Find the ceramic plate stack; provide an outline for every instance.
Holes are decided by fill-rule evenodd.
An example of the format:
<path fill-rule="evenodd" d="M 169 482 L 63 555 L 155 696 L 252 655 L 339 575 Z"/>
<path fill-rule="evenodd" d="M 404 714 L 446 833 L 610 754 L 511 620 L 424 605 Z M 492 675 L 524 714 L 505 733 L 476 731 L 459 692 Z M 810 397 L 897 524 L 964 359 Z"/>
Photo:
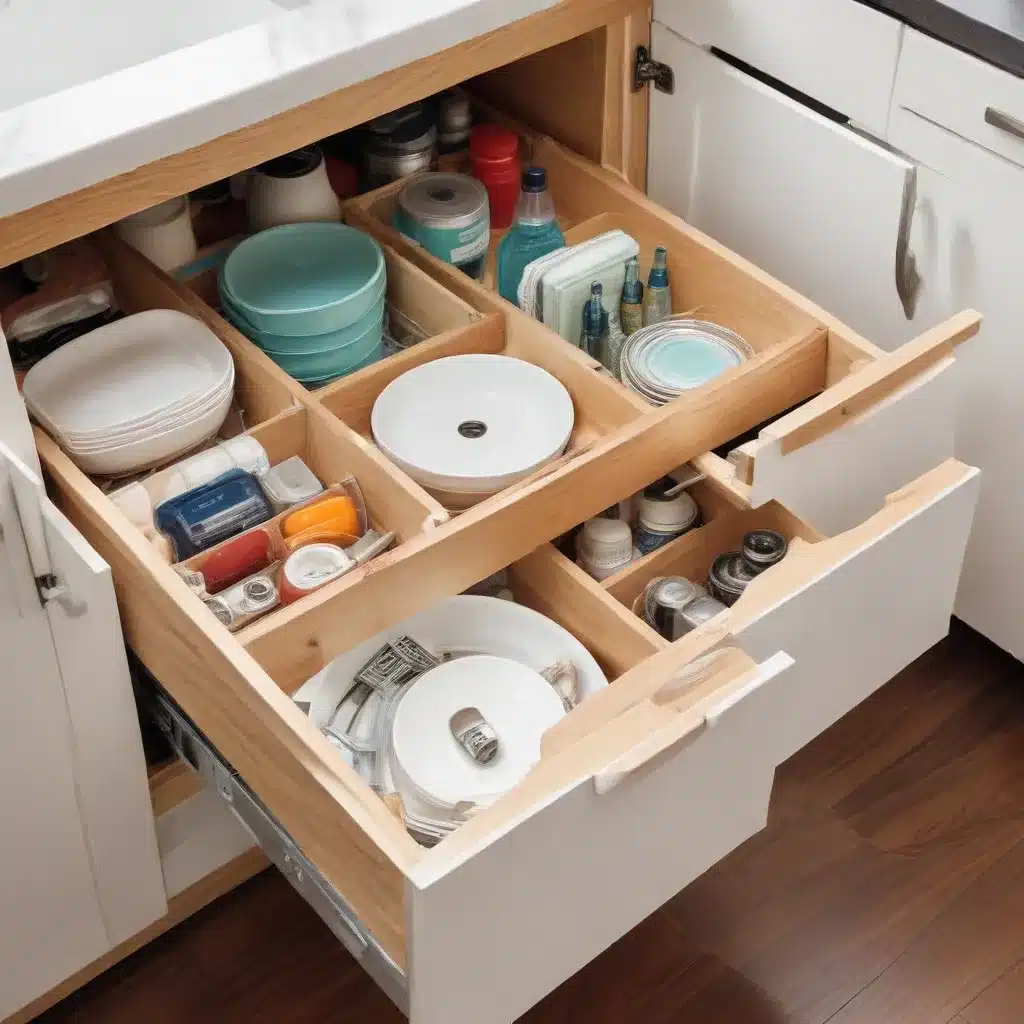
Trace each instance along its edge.
<path fill-rule="evenodd" d="M 386 299 L 386 269 L 380 246 L 365 233 L 339 223 L 294 223 L 269 229 L 247 238 L 232 251 L 222 268 L 219 285 L 222 312 L 235 326 L 294 378 L 312 389 L 380 359 Z"/>
<path fill-rule="evenodd" d="M 580 700 L 607 686 L 607 679 L 587 649 L 561 626 L 531 609 L 493 597 L 462 595 L 449 599 L 377 635 L 334 660 L 293 694 L 295 701 L 307 707 L 312 725 L 323 731 L 336 722 L 361 668 L 386 644 L 408 636 L 437 658 L 451 658 L 413 681 L 395 708 L 382 755 L 372 741 L 381 739 L 378 693 L 371 695 L 351 731 L 354 750 L 374 748 L 366 765 L 350 753 L 347 759 L 382 793 L 399 792 L 408 828 L 421 841 L 436 841 L 464 820 L 463 801 L 483 807 L 519 782 L 539 758 L 540 735 L 565 713 L 559 695 L 540 673 L 559 663 L 571 663 L 578 680 L 577 695 Z M 467 706 L 477 708 L 499 738 L 498 758 L 478 766 L 451 735 L 450 716 Z"/>
<path fill-rule="evenodd" d="M 371 426 L 375 442 L 387 456 L 449 509 L 463 510 L 530 474 L 564 452 L 574 425 L 574 409 L 568 392 L 554 376 L 531 363 L 500 355 L 474 354 L 441 358 L 411 369 L 390 383 L 377 398 L 372 411 Z"/>
<path fill-rule="evenodd" d="M 234 365 L 229 351 L 206 325 L 182 313 L 170 310 L 149 310 L 108 324 L 64 345 L 34 366 L 24 379 L 23 394 L 30 413 L 53 437 L 83 471 L 96 475 L 119 476 L 168 462 L 216 435 L 233 403 Z"/>
<path fill-rule="evenodd" d="M 752 348 L 735 332 L 715 324 L 696 320 L 678 319 L 665 321 L 638 330 L 627 339 L 622 349 L 620 371 L 622 382 L 654 404 L 662 405 L 676 398 L 685 391 L 700 387 L 726 371 L 742 364 L 754 354 Z"/>

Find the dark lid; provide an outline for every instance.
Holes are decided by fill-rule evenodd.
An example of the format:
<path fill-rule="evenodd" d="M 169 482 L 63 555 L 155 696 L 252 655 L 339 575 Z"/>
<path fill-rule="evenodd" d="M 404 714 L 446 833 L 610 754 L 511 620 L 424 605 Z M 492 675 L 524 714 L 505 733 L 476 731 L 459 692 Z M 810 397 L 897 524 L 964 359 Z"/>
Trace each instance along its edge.
<path fill-rule="evenodd" d="M 532 193 L 538 193 L 546 191 L 547 185 L 546 172 L 544 168 L 532 166 L 525 169 L 522 176 L 522 191 Z"/>
<path fill-rule="evenodd" d="M 322 163 L 323 154 L 320 148 L 314 144 L 306 147 L 267 161 L 256 168 L 259 172 L 270 177 L 281 179 L 290 179 L 304 176 L 314 170 Z"/>
<path fill-rule="evenodd" d="M 473 126 L 470 139 L 470 153 L 472 158 L 487 160 L 498 160 L 509 159 L 516 156 L 518 151 L 518 137 L 513 131 L 496 124 L 484 123 Z"/>

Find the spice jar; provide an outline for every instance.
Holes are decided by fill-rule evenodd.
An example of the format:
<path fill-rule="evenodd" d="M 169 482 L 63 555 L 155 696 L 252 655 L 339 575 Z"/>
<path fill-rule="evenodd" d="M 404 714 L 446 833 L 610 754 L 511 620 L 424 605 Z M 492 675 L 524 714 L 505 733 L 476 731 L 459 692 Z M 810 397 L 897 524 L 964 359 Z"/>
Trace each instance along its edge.
<path fill-rule="evenodd" d="M 484 185 L 488 194 L 492 229 L 506 229 L 511 225 L 520 191 L 521 170 L 518 153 L 519 140 L 514 132 L 501 126 L 493 124 L 481 124 L 473 127 L 470 138 L 470 158 L 472 175 Z"/>

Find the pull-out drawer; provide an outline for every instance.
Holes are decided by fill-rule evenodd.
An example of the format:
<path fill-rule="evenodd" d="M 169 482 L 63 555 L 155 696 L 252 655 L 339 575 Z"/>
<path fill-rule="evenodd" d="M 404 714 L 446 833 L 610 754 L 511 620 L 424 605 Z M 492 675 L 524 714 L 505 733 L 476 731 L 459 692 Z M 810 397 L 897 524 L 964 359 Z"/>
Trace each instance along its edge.
<path fill-rule="evenodd" d="M 757 352 L 745 365 L 661 409 L 651 409 L 569 346 L 470 281 L 438 266 L 397 237 L 388 276 L 438 314 L 430 339 L 321 393 L 309 393 L 287 378 L 198 299 L 113 241 L 107 251 L 125 309 L 171 306 L 202 317 L 235 354 L 245 426 L 261 440 L 275 462 L 298 452 L 323 476 L 355 475 L 364 489 L 370 520 L 397 533 L 398 547 L 318 591 L 232 635 L 206 610 L 145 534 L 40 431 L 38 449 L 69 517 L 112 567 L 127 640 L 166 689 L 182 751 L 205 749 L 195 760 L 261 841 L 351 945 L 381 967 L 387 988 L 416 1024 L 499 1024 L 513 1019 L 764 824 L 775 765 L 944 634 L 973 509 L 978 474 L 946 457 L 937 401 L 922 407 L 920 423 L 898 412 L 947 376 L 951 346 L 976 330 L 977 316 L 966 314 L 891 357 L 611 178 L 544 139 L 536 142 L 577 238 L 625 219 L 644 246 L 669 245 L 677 299 L 744 333 Z M 424 850 L 290 697 L 338 655 L 506 566 L 515 598 L 560 623 L 592 650 L 612 684 L 585 700 L 545 737 L 541 761 L 523 783 L 433 848 Z M 552 467 L 454 517 L 387 461 L 365 434 L 365 411 L 386 378 L 402 367 L 456 351 L 505 351 L 535 361 L 563 380 L 574 399 L 578 430 L 569 453 Z M 733 609 L 671 646 L 630 612 L 613 586 L 600 586 L 545 542 L 690 459 L 706 471 L 718 514 L 687 540 L 706 559 L 736 542 L 739 525 L 784 522 L 795 547 Z M 847 473 L 863 472 L 864 520 L 840 525 L 799 515 Z M 708 452 L 808 398 L 729 462 Z M 798 506 L 783 510 L 771 502 L 792 465 Z M 907 487 L 887 504 L 870 493 L 895 473 Z M 887 465 L 898 445 L 910 452 L 894 470 Z M 824 520 L 851 519 L 841 502 Z M 636 565 L 637 574 L 657 566 L 656 553 Z"/>
<path fill-rule="evenodd" d="M 708 451 L 695 460 L 696 466 L 728 487 L 740 505 L 758 505 L 775 497 L 823 529 L 842 530 L 863 519 L 889 493 L 952 455 L 958 380 L 953 352 L 956 345 L 976 334 L 980 318 L 968 310 L 891 354 L 883 351 L 820 308 L 656 204 L 614 175 L 556 143 L 486 108 L 487 115 L 504 121 L 521 133 L 523 155 L 547 170 L 550 188 L 569 245 L 617 228 L 629 233 L 640 245 L 642 275 L 655 245 L 668 248 L 673 310 L 723 324 L 743 336 L 762 358 L 788 359 L 785 384 L 777 380 L 770 391 L 748 392 L 753 427 L 798 404 L 806 403 L 754 434 L 754 441 L 733 448 L 728 462 Z M 401 252 L 482 312 L 506 312 L 509 336 L 540 335 L 550 347 L 552 334 L 513 309 L 493 292 L 493 264 L 479 283 L 404 238 L 391 224 L 399 185 L 391 185 L 348 202 L 345 218 Z M 631 405 L 635 415 L 651 413 L 644 399 L 620 386 L 615 406 Z M 501 233 L 493 232 L 492 251 Z"/>

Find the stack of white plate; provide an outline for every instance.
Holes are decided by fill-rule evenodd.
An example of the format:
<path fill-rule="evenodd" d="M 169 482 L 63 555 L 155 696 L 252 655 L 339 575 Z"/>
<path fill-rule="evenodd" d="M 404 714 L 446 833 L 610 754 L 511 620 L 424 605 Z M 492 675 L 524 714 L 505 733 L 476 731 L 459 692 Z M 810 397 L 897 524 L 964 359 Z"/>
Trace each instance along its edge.
<path fill-rule="evenodd" d="M 233 403 L 234 365 L 229 351 L 209 328 L 192 317 L 173 310 L 148 310 L 103 326 L 65 345 L 36 364 L 24 378 L 23 393 L 28 410 L 85 473 L 116 477 L 165 463 L 216 435 Z"/>
<path fill-rule="evenodd" d="M 620 374 L 622 382 L 654 404 L 662 405 L 676 398 L 685 391 L 700 387 L 726 371 L 740 365 L 754 354 L 748 343 L 733 331 L 709 322 L 684 319 L 671 319 L 637 330 L 626 340 L 621 353 Z"/>
<path fill-rule="evenodd" d="M 390 383 L 377 398 L 370 417 L 374 440 L 385 455 L 450 509 L 465 509 L 530 474 L 564 452 L 575 423 L 571 396 L 557 378 L 532 363 L 500 355 L 472 354 L 437 359 L 411 369 Z"/>
<path fill-rule="evenodd" d="M 293 694 L 295 701 L 307 707 L 310 720 L 320 730 L 331 725 L 353 687 L 355 675 L 386 643 L 409 636 L 437 657 L 452 658 L 413 681 L 395 709 L 389 735 L 378 727 L 379 694 L 372 694 L 351 733 L 356 746 L 372 747 L 374 770 L 365 776 L 382 793 L 394 791 L 400 794 L 409 830 L 422 842 L 424 834 L 438 838 L 464 822 L 465 808 L 486 806 L 519 783 L 540 757 L 540 736 L 565 713 L 554 687 L 539 673 L 559 663 L 571 663 L 577 674 L 580 700 L 607 686 L 607 679 L 588 650 L 559 624 L 524 606 L 489 596 L 461 595 L 446 600 L 377 635 L 334 660 Z M 453 737 L 449 723 L 453 713 L 465 707 L 476 707 L 499 738 L 499 757 L 487 765 L 477 765 Z M 359 771 L 364 766 L 349 759 Z"/>

